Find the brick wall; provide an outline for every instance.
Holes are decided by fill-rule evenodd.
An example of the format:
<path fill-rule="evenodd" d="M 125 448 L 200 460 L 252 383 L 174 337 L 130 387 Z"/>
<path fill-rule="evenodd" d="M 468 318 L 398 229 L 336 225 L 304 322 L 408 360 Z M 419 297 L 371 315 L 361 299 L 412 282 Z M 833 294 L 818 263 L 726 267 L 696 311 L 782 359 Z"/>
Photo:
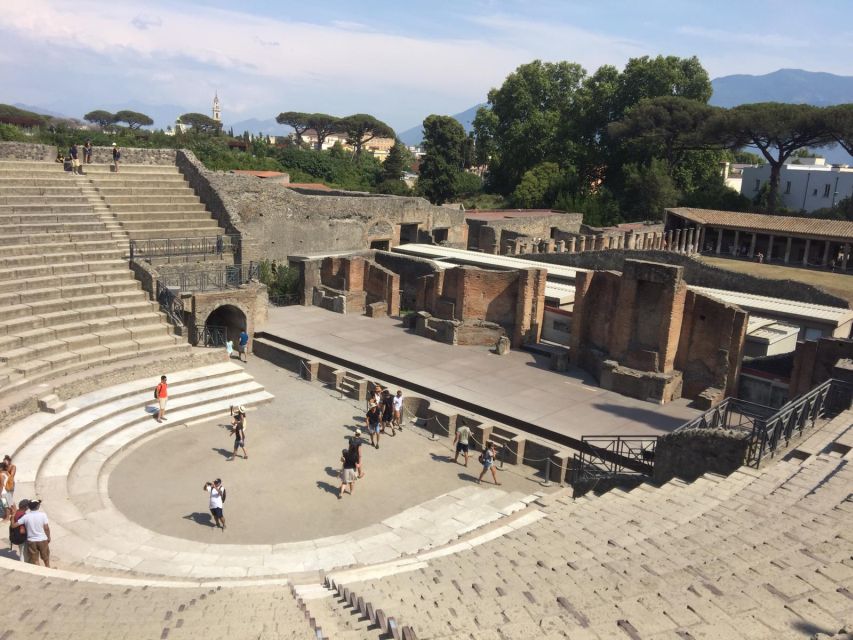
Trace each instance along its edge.
<path fill-rule="evenodd" d="M 548 216 L 504 219 L 487 221 L 468 220 L 469 232 L 469 248 L 478 249 L 486 253 L 498 254 L 503 252 L 504 243 L 509 239 L 521 236 L 548 239 L 552 237 L 552 231 L 564 235 L 574 234 L 579 232 L 583 214 L 571 213 L 556 213 Z"/>
<path fill-rule="evenodd" d="M 838 338 L 821 338 L 816 341 L 803 341 L 798 343 L 795 353 L 789 388 L 789 398 L 793 398 L 804 393 L 833 376 L 833 370 L 839 360 L 853 358 L 853 340 Z"/>

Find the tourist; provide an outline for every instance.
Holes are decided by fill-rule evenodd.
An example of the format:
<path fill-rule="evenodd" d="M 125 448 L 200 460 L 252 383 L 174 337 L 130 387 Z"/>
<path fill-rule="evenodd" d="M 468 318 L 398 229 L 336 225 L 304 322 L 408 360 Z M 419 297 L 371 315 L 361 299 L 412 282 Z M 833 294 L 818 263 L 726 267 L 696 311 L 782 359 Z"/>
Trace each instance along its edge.
<path fill-rule="evenodd" d="M 399 430 L 402 430 L 403 426 L 402 427 L 403 421 L 402 415 L 403 409 L 403 395 L 401 390 L 397 390 L 396 394 L 393 400 L 394 422 Z"/>
<path fill-rule="evenodd" d="M 483 477 L 489 469 L 490 470 L 495 484 L 500 486 L 501 484 L 497 479 L 494 464 L 496 456 L 496 445 L 492 442 L 488 442 L 482 454 L 480 455 L 479 460 L 484 466 L 478 479 L 478 484 L 481 483 Z"/>
<path fill-rule="evenodd" d="M 226 527 L 223 511 L 224 504 L 226 497 L 226 491 L 222 483 L 221 479 L 217 479 L 212 482 L 206 482 L 204 486 L 204 490 L 209 493 L 209 509 L 214 519 L 215 526 L 224 530 Z"/>
<path fill-rule="evenodd" d="M 356 469 L 359 463 L 359 449 L 352 441 L 347 449 L 342 450 L 341 461 L 343 465 L 341 472 L 341 484 L 339 491 L 338 499 L 341 499 L 344 492 L 344 488 L 348 486 L 350 495 L 353 495 L 354 484 L 357 477 Z"/>
<path fill-rule="evenodd" d="M 371 440 L 371 443 L 377 450 L 379 447 L 380 427 L 381 415 L 378 404 L 371 398 L 365 420 L 366 427 Z"/>
<path fill-rule="evenodd" d="M 13 516 L 12 526 L 25 525 L 27 537 L 27 563 L 39 565 L 39 557 L 43 562 L 45 567 L 50 567 L 49 561 L 50 553 L 49 546 L 51 535 L 47 516 L 39 510 L 40 506 L 40 500 L 31 500 L 28 505 L 29 511 L 19 517 Z"/>
<path fill-rule="evenodd" d="M 394 436 L 395 432 L 393 423 L 394 417 L 394 396 L 392 396 L 389 390 L 384 390 L 382 397 L 382 433 L 385 433 L 386 428 L 391 428 L 391 435 Z"/>
<path fill-rule="evenodd" d="M 27 561 L 27 534 L 25 525 L 12 526 L 10 523 L 16 521 L 24 515 L 25 515 L 29 507 L 29 500 L 25 499 L 18 504 L 18 508 L 10 522 L 9 534 L 10 548 L 16 544 L 18 547 L 19 560 L 23 562 Z"/>
<path fill-rule="evenodd" d="M 8 493 L 6 489 L 6 485 L 9 479 L 9 474 L 7 468 L 8 466 L 5 461 L 0 463 L 0 509 L 2 509 L 2 517 L 0 520 L 4 521 L 12 516 L 14 505 L 11 501 Z"/>
<path fill-rule="evenodd" d="M 247 362 L 248 356 L 248 350 L 249 336 L 245 328 L 241 330 L 238 341 L 238 350 L 239 356 L 241 361 Z"/>
<path fill-rule="evenodd" d="M 158 423 L 162 423 L 162 421 L 167 419 L 165 415 L 168 396 L 167 376 L 162 375 L 159 383 L 155 388 L 155 397 L 158 402 L 158 410 L 157 419 Z"/>
<path fill-rule="evenodd" d="M 4 455 L 3 461 L 7 466 L 8 479 L 5 485 L 5 488 L 9 496 L 10 506 L 14 507 L 14 495 L 15 485 L 16 467 L 13 463 L 12 458 L 8 455 Z"/>
<path fill-rule="evenodd" d="M 93 149 L 92 144 L 90 139 L 87 139 L 84 144 L 83 151 L 84 149 L 84 161 L 87 165 L 92 163 L 92 157 Z"/>
<path fill-rule="evenodd" d="M 73 175 L 83 175 L 82 171 L 81 164 L 78 158 L 78 149 L 76 143 L 74 141 L 69 149 L 69 155 L 71 159 L 72 171 Z"/>
<path fill-rule="evenodd" d="M 231 340 L 227 340 L 225 345 L 227 358 L 228 360 L 232 359 L 232 355 L 234 350 L 233 345 L 233 341 Z"/>
<path fill-rule="evenodd" d="M 454 462 L 458 464 L 458 458 L 461 452 L 464 456 L 464 466 L 468 467 L 469 447 L 469 439 L 471 435 L 471 430 L 464 421 L 461 426 L 457 428 L 454 438 L 455 452 Z"/>
<path fill-rule="evenodd" d="M 355 447 L 357 451 L 357 472 L 358 470 L 357 478 L 360 479 L 364 477 L 361 454 L 361 446 L 363 443 L 361 430 L 358 427 L 355 431 L 353 436 L 350 440 L 350 447 Z"/>
<path fill-rule="evenodd" d="M 119 165 L 121 158 L 121 152 L 120 148 L 115 144 L 117 143 L 112 143 L 113 172 L 118 173 L 119 171 Z"/>
<path fill-rule="evenodd" d="M 242 449 L 244 459 L 249 459 L 245 447 L 246 408 L 243 405 L 239 406 L 236 414 L 232 414 L 232 421 L 231 432 L 235 437 L 233 452 L 230 461 L 236 457 L 238 448 Z"/>
<path fill-rule="evenodd" d="M 373 390 L 372 401 L 375 402 L 381 409 L 382 403 L 382 392 L 383 390 L 381 386 L 375 383 Z"/>

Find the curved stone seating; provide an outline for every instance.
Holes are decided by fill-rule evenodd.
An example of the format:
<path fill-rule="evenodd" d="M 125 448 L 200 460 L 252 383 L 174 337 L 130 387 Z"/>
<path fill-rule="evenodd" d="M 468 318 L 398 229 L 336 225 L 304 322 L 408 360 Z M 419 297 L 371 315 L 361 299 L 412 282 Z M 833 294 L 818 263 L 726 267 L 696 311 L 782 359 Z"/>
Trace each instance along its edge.
<path fill-rule="evenodd" d="M 144 354 L 189 350 L 187 342 L 176 336 L 131 273 L 116 235 L 95 211 L 82 187 L 86 180 L 63 173 L 62 166 L 52 163 L 0 161 L 0 389 Z"/>
<path fill-rule="evenodd" d="M 421 638 L 489 637 L 518 638 L 576 636 L 580 637 L 691 638 L 801 638 L 807 629 L 835 633 L 853 613 L 853 564 L 853 510 L 848 499 L 853 480 L 853 455 L 847 445 L 833 449 L 832 443 L 853 436 L 853 412 L 846 412 L 826 428 L 833 438 L 822 452 L 803 461 L 792 458 L 759 471 L 743 469 L 726 478 L 708 475 L 690 484 L 675 480 L 658 489 L 644 484 L 631 492 L 611 491 L 600 497 L 542 499 L 546 518 L 467 553 L 439 558 L 413 572 L 364 581 L 357 573 L 331 573 L 329 582 L 339 594 L 344 592 L 414 628 Z M 453 612 L 444 604 L 453 601 Z"/>

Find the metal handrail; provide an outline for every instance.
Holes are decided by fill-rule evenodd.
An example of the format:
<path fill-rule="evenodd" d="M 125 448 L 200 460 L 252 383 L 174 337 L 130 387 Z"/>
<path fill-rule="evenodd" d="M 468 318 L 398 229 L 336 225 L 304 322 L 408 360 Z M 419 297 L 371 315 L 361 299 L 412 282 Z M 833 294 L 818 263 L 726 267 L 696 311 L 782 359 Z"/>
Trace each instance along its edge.
<path fill-rule="evenodd" d="M 252 262 L 248 265 L 224 265 L 219 268 L 193 271 L 181 271 L 161 275 L 158 284 L 162 282 L 168 287 L 177 289 L 183 292 L 199 292 L 211 290 L 219 290 L 236 288 L 258 277 L 258 264 Z"/>
<path fill-rule="evenodd" d="M 655 452 L 658 440 L 658 436 L 583 436 L 578 454 L 573 455 L 571 482 L 576 497 L 587 489 L 590 482 L 598 482 L 603 479 L 613 479 L 625 476 L 652 476 L 654 469 Z"/>
<path fill-rule="evenodd" d="M 183 319 L 185 310 L 182 299 L 165 283 L 161 280 L 157 280 L 156 285 L 156 297 L 161 309 L 167 316 L 172 324 L 177 327 L 184 327 Z"/>
<path fill-rule="evenodd" d="M 225 347 L 227 340 L 227 328 L 223 326 L 211 325 L 190 325 L 189 339 L 192 344 L 196 346 L 215 347 Z"/>
<path fill-rule="evenodd" d="M 129 249 L 131 260 L 138 259 L 147 260 L 156 257 L 203 256 L 221 256 L 227 254 L 236 255 L 240 248 L 241 236 L 235 234 L 198 237 L 168 238 L 159 238 L 135 240 L 130 240 Z"/>

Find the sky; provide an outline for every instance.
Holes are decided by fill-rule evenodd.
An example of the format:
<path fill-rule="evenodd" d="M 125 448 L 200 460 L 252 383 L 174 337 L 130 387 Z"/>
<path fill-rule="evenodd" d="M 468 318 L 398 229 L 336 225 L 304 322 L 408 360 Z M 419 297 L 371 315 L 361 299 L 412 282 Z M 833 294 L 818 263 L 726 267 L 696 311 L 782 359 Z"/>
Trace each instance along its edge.
<path fill-rule="evenodd" d="M 707 0 L 317 0 L 296 3 L 289 0 L 144 0 L 0 0 L 0 102 L 32 104 L 78 118 L 91 109 L 174 105 L 175 116 L 188 110 L 209 113 L 214 92 L 220 96 L 225 124 L 250 118 L 268 119 L 285 110 L 323 112 L 341 116 L 361 112 L 372 113 L 399 131 L 416 125 L 429 113 L 454 114 L 481 102 L 517 66 L 535 59 L 578 62 L 591 73 L 605 63 L 623 67 L 629 58 L 646 55 L 698 56 L 712 78 L 737 73 L 762 74 L 786 67 L 850 75 L 853 70 L 853 1 L 823 0 L 818 11 L 809 10 L 801 0 L 743 0 L 737 4 Z"/>

